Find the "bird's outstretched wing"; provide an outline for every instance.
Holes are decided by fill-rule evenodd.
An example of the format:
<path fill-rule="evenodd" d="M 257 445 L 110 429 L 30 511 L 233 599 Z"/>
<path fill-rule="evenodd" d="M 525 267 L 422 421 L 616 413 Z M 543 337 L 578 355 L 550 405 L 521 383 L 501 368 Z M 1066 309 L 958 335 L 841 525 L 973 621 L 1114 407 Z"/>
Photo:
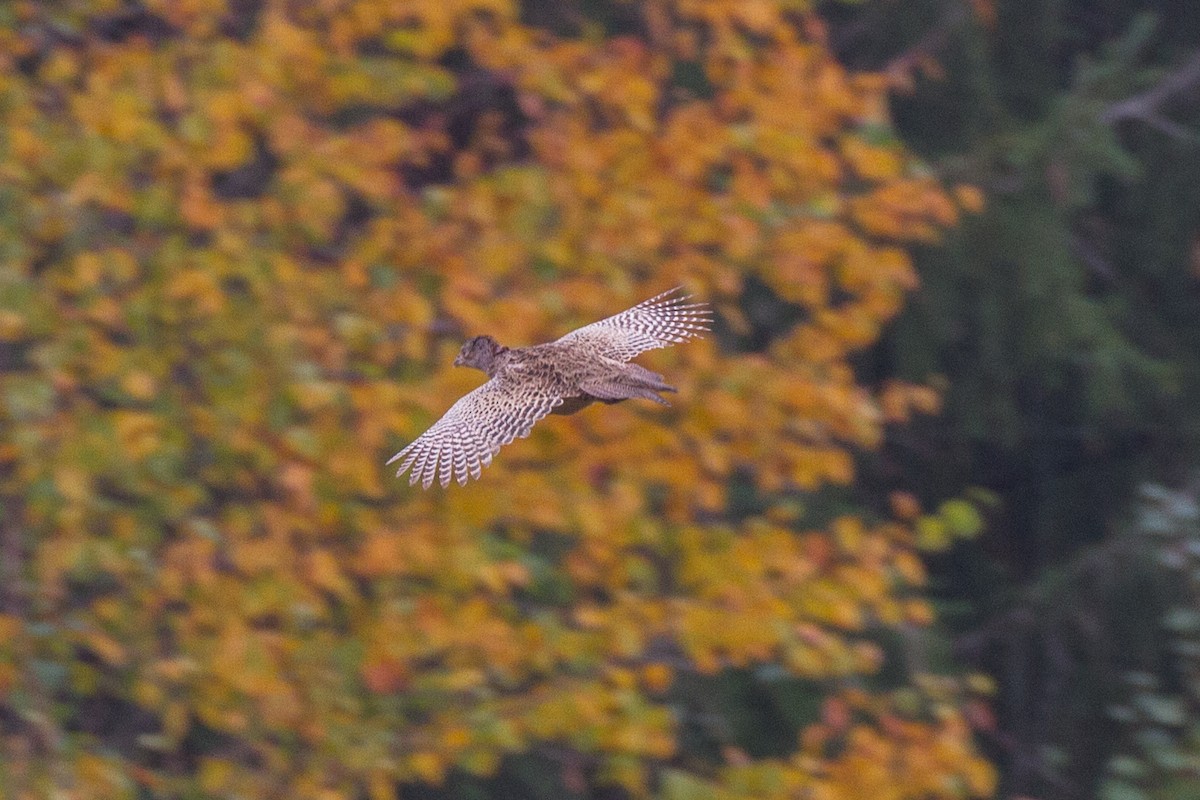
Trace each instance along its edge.
<path fill-rule="evenodd" d="M 563 402 L 563 398 L 540 387 L 501 374 L 461 398 L 423 434 L 392 457 L 387 465 L 403 458 L 396 477 L 411 469 L 409 485 L 420 482 L 427 490 L 436 478 L 444 488 L 454 479 L 464 486 L 469 477 L 478 479 L 483 466 L 487 466 L 501 447 L 520 437 L 527 437 L 534 424 Z"/>
<path fill-rule="evenodd" d="M 560 338 L 556 343 L 569 345 L 599 356 L 627 362 L 646 350 L 664 347 L 698 337 L 709 329 L 711 312 L 707 303 L 687 303 L 691 296 L 680 294 L 681 287 L 676 287 L 615 315 L 577 329 Z"/>

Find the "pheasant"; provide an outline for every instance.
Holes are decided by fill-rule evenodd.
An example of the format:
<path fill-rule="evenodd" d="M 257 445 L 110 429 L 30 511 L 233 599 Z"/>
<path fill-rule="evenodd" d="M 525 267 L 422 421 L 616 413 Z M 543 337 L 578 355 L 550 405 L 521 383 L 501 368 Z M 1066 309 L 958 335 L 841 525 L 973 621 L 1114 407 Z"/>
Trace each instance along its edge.
<path fill-rule="evenodd" d="M 688 303 L 690 296 L 681 294 L 679 286 L 615 315 L 577 329 L 552 342 L 524 348 L 507 348 L 486 334 L 466 341 L 453 364 L 483 370 L 491 379 L 456 402 L 434 425 L 387 461 L 387 465 L 401 460 L 396 477 L 410 471 L 409 485 L 419 482 L 428 490 L 436 478 L 444 488 L 454 479 L 462 486 L 479 475 L 503 445 L 528 436 L 534 424 L 549 414 L 572 414 L 596 401 L 608 404 L 639 398 L 670 405 L 659 393 L 677 391 L 661 375 L 631 362 L 639 353 L 700 337 L 709 327 L 711 312 L 706 303 Z"/>

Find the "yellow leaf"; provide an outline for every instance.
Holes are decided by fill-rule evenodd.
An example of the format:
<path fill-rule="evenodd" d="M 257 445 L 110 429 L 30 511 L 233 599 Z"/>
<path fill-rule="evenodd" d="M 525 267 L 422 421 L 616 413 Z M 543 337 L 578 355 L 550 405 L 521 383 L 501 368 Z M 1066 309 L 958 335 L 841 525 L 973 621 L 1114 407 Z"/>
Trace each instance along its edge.
<path fill-rule="evenodd" d="M 84 636 L 83 642 L 88 647 L 106 663 L 116 666 L 121 666 L 126 663 L 127 655 L 124 647 L 111 636 L 101 631 L 91 631 Z"/>
<path fill-rule="evenodd" d="M 954 195 L 959 204 L 967 211 L 971 213 L 978 213 L 982 211 L 985 203 L 982 191 L 977 187 L 966 184 L 960 184 L 954 188 Z"/>
<path fill-rule="evenodd" d="M 424 782 L 436 785 L 440 785 L 444 779 L 445 773 L 448 765 L 444 762 L 438 754 L 428 751 L 423 751 L 414 754 L 408 758 L 408 766 L 414 776 Z"/>
<path fill-rule="evenodd" d="M 641 678 L 648 691 L 657 694 L 661 694 L 669 689 L 675 678 L 670 667 L 660 663 L 647 664 L 642 670 Z"/>
<path fill-rule="evenodd" d="M 157 416 L 149 413 L 134 411 L 116 411 L 113 417 L 114 425 L 122 452 L 133 460 L 139 460 L 158 449 L 161 443 L 161 424 Z"/>
<path fill-rule="evenodd" d="M 333 555 L 326 550 L 317 549 L 309 555 L 307 563 L 309 578 L 316 587 L 338 594 L 344 594 L 350 590 L 350 586 L 347 580 Z"/>
<path fill-rule="evenodd" d="M 79 502 L 85 499 L 89 496 L 91 489 L 90 477 L 82 470 L 76 467 L 68 466 L 61 466 L 55 472 L 55 486 L 63 497 L 70 501 Z"/>
<path fill-rule="evenodd" d="M 19 617 L 14 616 L 10 614 L 0 614 L 0 645 L 5 645 L 12 641 L 22 629 L 22 623 Z"/>
<path fill-rule="evenodd" d="M 372 771 L 368 781 L 368 795 L 371 800 L 398 800 L 395 780 L 390 774 L 380 771 Z"/>
<path fill-rule="evenodd" d="M 12 342 L 17 340 L 23 336 L 27 328 L 27 321 L 24 315 L 9 309 L 0 309 L 0 341 Z"/>
<path fill-rule="evenodd" d="M 919 549 L 935 552 L 943 551 L 949 547 L 953 538 L 941 518 L 927 515 L 919 518 L 916 522 L 916 544 Z"/>
<path fill-rule="evenodd" d="M 199 782 L 202 789 L 210 794 L 217 795 L 223 794 L 233 773 L 233 765 L 227 760 L 203 756 L 200 760 L 199 775 Z"/>

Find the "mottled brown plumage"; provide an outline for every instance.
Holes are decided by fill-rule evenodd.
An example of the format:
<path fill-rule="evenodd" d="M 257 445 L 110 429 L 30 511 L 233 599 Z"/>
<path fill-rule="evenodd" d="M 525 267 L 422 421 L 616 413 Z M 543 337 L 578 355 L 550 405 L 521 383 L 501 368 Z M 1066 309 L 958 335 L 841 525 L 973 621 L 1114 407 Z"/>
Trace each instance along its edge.
<path fill-rule="evenodd" d="M 436 478 L 444 488 L 453 479 L 464 485 L 469 478 L 476 478 L 502 446 L 528 434 L 535 423 L 548 414 L 571 414 L 595 401 L 614 403 L 637 397 L 668 405 L 658 392 L 675 392 L 662 376 L 629 361 L 642 352 L 683 342 L 708 330 L 710 312 L 706 303 L 689 303 L 677 287 L 621 313 L 575 330 L 555 341 L 531 347 L 510 349 L 488 336 L 475 337 L 465 344 L 453 364 L 481 369 L 491 380 L 461 398 L 428 430 L 386 462 L 402 460 L 396 476 L 410 470 L 410 485 L 419 482 L 428 489 Z"/>

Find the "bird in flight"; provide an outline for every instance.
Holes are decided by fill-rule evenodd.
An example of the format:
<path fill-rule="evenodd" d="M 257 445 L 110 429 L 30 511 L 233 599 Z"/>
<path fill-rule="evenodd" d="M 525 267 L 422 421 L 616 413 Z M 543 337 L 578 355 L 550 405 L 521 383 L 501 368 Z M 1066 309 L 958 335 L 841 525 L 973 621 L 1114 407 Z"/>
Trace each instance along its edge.
<path fill-rule="evenodd" d="M 507 348 L 486 334 L 466 341 L 453 364 L 483 370 L 491 379 L 459 400 L 423 434 L 388 460 L 387 465 L 401 460 L 396 477 L 410 470 L 410 486 L 420 482 L 427 490 L 436 479 L 445 488 L 453 479 L 464 486 L 470 477 L 476 479 L 503 445 L 528 436 L 534 424 L 548 414 L 571 414 L 596 401 L 610 404 L 637 397 L 669 405 L 658 393 L 677 391 L 661 375 L 631 362 L 639 353 L 700 337 L 709 327 L 711 312 L 706 302 L 690 303 L 678 286 L 620 313 L 575 330 L 554 341 L 526 348 Z"/>

